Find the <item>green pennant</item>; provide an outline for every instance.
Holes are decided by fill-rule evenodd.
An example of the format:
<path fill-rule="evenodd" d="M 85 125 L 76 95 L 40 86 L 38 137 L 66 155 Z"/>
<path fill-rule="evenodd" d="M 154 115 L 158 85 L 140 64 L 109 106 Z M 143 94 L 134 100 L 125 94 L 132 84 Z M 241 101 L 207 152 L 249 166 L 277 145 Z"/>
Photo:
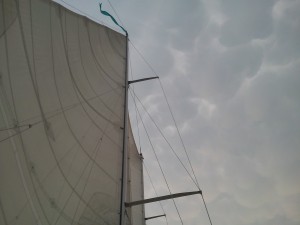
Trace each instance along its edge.
<path fill-rule="evenodd" d="M 112 19 L 113 22 L 123 30 L 126 34 L 127 37 L 128 35 L 128 34 L 126 30 L 120 25 L 118 23 L 113 16 L 108 13 L 108 12 L 101 9 L 102 3 L 99 3 L 100 9 L 100 11 L 103 15 L 108 16 Z"/>

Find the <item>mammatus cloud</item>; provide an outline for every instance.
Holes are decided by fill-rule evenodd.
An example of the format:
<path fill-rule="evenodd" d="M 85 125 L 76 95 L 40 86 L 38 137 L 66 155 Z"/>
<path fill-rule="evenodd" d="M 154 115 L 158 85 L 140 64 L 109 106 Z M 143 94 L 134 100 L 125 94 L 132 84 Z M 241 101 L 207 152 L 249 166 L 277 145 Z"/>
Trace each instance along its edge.
<path fill-rule="evenodd" d="M 221 8 L 222 12 L 226 18 L 224 22 L 221 27 L 221 34 L 219 38 L 221 43 L 225 46 L 231 47 L 237 45 L 249 43 L 251 40 L 258 39 L 262 39 L 266 38 L 271 35 L 273 30 L 272 11 L 273 6 L 276 1 L 272 0 L 262 0 L 264 1 L 256 0 L 252 1 L 242 0 L 230 0 L 228 1 L 221 1 Z"/>
<path fill-rule="evenodd" d="M 170 34 L 168 48 L 161 46 L 161 50 L 170 51 L 173 56 L 173 65 L 163 77 L 174 113 L 177 117 L 186 142 L 196 168 L 196 172 L 206 194 L 213 219 L 216 224 L 275 224 L 283 222 L 287 224 L 296 224 L 300 222 L 299 214 L 300 178 L 298 174 L 300 157 L 299 148 L 300 122 L 297 116 L 300 112 L 299 97 L 300 72 L 299 43 L 299 17 L 296 13 L 299 6 L 295 1 L 226 1 L 218 3 L 212 11 L 215 15 L 210 15 L 211 5 L 202 2 L 205 18 L 200 30 L 195 31 L 192 26 L 188 28 L 192 31 L 184 33 L 186 40 L 192 40 L 188 46 L 174 44 L 174 38 Z M 163 128 L 169 126 L 164 114 L 166 107 L 154 100 L 148 105 L 157 105 Z M 155 41 L 159 42 L 160 36 L 152 33 Z M 194 221 L 202 221 L 206 223 L 205 219 L 197 217 Z M 168 158 L 167 153 L 162 151 L 160 156 Z M 174 187 L 179 182 L 174 174 Z M 201 217 L 206 216 L 202 210 Z M 165 33 L 163 29 L 159 33 Z M 187 208 L 193 211 L 191 206 Z"/>

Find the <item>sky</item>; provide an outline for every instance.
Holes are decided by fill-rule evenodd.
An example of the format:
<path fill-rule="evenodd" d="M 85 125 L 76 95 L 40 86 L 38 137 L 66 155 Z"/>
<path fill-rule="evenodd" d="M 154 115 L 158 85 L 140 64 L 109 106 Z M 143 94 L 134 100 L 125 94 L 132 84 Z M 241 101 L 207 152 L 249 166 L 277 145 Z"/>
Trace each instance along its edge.
<path fill-rule="evenodd" d="M 213 225 L 300 225 L 300 50 L 300 0 L 167 0 L 137 1 L 103 0 L 103 9 L 115 16 L 128 31 L 130 42 L 130 78 L 135 79 L 158 75 L 160 79 L 132 85 L 133 90 L 167 139 L 190 173 L 191 169 L 167 103 L 164 97 L 164 90 L 181 136 L 203 193 L 212 221 Z M 137 115 L 132 98 L 130 108 L 131 121 L 137 144 L 142 150 L 147 171 L 145 169 L 145 197 L 154 197 L 155 193 L 146 172 L 148 171 L 158 195 L 168 194 L 168 190 L 143 127 L 144 123 L 165 174 L 172 193 L 197 190 L 186 172 L 139 102 L 137 104 L 143 123 Z M 192 225 L 209 223 L 202 200 L 198 195 L 186 198 L 176 199 L 176 203 L 184 224 Z M 99 14 L 98 1 L 63 0 L 84 13 L 121 32 L 114 24 Z M 162 202 L 169 224 L 181 224 L 172 201 L 166 201 Z M 162 210 L 159 204 L 150 204 L 146 209 L 147 216 L 161 214 Z M 148 221 L 147 224 L 166 224 L 165 218 Z M 139 56 L 135 48 L 142 54 L 147 63 Z M 156 74 L 148 67 L 147 62 L 154 69 Z"/>

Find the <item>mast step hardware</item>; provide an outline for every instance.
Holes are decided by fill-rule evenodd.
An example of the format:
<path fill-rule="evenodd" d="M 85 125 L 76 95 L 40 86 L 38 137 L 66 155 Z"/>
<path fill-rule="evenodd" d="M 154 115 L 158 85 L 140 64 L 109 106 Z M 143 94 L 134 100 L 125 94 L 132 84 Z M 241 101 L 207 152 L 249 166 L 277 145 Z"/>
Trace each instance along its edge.
<path fill-rule="evenodd" d="M 200 191 L 186 192 L 173 194 L 157 197 L 141 200 L 125 203 L 125 207 L 132 207 L 132 206 L 145 204 L 159 201 L 164 200 L 166 200 L 180 197 L 192 195 L 199 194 L 201 195 L 202 193 L 201 189 Z"/>
<path fill-rule="evenodd" d="M 130 81 L 128 81 L 129 86 L 130 84 L 140 82 L 153 79 L 157 79 L 160 77 L 156 76 L 154 77 L 144 78 Z"/>

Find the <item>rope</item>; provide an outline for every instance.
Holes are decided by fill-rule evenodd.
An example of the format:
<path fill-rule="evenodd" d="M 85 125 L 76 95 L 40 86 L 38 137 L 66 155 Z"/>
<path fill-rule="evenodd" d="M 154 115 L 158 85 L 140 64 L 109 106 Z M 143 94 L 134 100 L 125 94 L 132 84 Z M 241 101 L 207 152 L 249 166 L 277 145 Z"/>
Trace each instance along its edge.
<path fill-rule="evenodd" d="M 193 182 L 198 188 L 197 183 L 192 176 L 178 155 L 175 151 L 173 147 L 172 147 L 170 143 L 165 136 L 154 120 L 145 107 L 142 103 L 140 99 L 136 96 L 135 96 L 138 100 L 141 105 L 149 117 L 164 139 L 172 151 L 173 153 L 181 164 L 182 166 L 185 170 Z"/>
<path fill-rule="evenodd" d="M 91 14 L 86 14 L 88 13 L 84 12 L 78 8 L 74 6 L 63 0 L 58 0 L 64 3 L 66 5 L 67 5 L 72 8 L 76 10 L 81 13 L 81 14 L 90 18 L 100 23 L 100 24 L 104 24 L 106 26 L 108 25 L 106 24 L 101 20 L 95 17 L 90 15 Z"/>
<path fill-rule="evenodd" d="M 200 191 L 201 191 L 200 186 L 194 171 L 190 158 L 184 143 L 180 132 L 177 124 L 173 113 L 171 109 L 171 107 L 168 100 L 164 89 L 160 80 L 159 78 L 159 80 L 160 86 L 164 95 L 165 100 L 166 100 L 167 105 L 173 120 L 175 126 L 180 139 L 180 141 L 182 145 L 190 166 L 194 177 L 197 184 L 197 186 L 199 190 Z"/>
<path fill-rule="evenodd" d="M 177 125 L 174 115 L 172 111 L 169 103 L 164 89 L 160 80 L 159 81 L 160 85 L 163 93 L 170 112 L 177 131 L 182 145 L 192 171 L 193 177 L 194 175 L 195 180 L 191 177 L 193 181 L 200 191 L 201 191 L 199 183 L 196 176 L 188 153 Z M 133 47 L 143 60 L 148 66 L 155 75 L 158 76 L 154 69 L 141 53 L 130 40 L 129 41 Z M 60 1 L 64 2 L 67 5 L 77 10 L 84 15 L 86 15 L 93 19 L 97 21 L 99 21 L 99 20 L 87 14 L 75 7 L 67 3 L 63 0 Z M 206 204 L 204 198 L 203 193 L 203 191 L 201 195 L 209 220 L 211 225 L 212 225 L 212 223 Z M 115 9 L 111 3 L 110 0 L 108 0 L 108 2 L 111 7 L 116 15 L 122 26 L 124 26 Z M 179 160 L 182 164 L 185 169 L 188 173 L 191 176 L 184 165 L 183 164 L 181 160 Z M 178 155 L 174 152 L 172 148 L 171 148 L 174 153 L 178 159 Z M 133 97 L 135 106 L 136 104 L 135 97 L 134 99 Z M 101 20 L 100 23 L 104 24 Z M 151 120 L 153 119 L 150 116 Z M 144 122 L 141 119 L 142 123 Z M 135 94 L 133 95 L 137 97 Z M 156 124 L 155 122 L 155 126 L 157 126 Z M 138 130 L 138 134 L 139 136 L 139 132 Z M 178 211 L 177 207 L 176 208 Z"/>
<path fill-rule="evenodd" d="M 141 120 L 141 121 L 143 125 L 144 129 L 148 139 L 151 146 L 151 148 L 154 154 L 159 167 L 162 174 L 164 180 L 166 184 L 167 188 L 169 192 L 169 194 L 172 194 L 171 190 L 166 178 L 165 173 L 164 173 L 158 157 L 155 150 L 154 151 L 154 147 L 149 135 L 149 134 L 144 123 L 142 119 Z M 173 197 L 172 199 L 173 203 L 177 212 L 177 213 L 182 225 L 183 225 L 183 221 L 178 209 L 178 208 L 174 199 Z M 141 118 L 140 112 L 139 114 L 140 118 Z"/>
<path fill-rule="evenodd" d="M 124 27 L 124 25 L 118 15 L 118 14 L 113 6 L 110 1 L 111 0 L 108 0 L 108 2 L 110 6 L 116 15 L 116 16 L 123 27 Z"/>
<path fill-rule="evenodd" d="M 191 163 L 190 157 L 189 157 L 185 146 L 181 135 L 180 133 L 175 119 L 168 100 L 164 89 L 160 80 L 159 78 L 159 80 L 160 86 L 162 90 L 164 97 L 166 101 L 167 105 L 172 117 L 174 123 L 180 139 L 181 143 L 182 144 L 186 155 L 190 166 L 192 170 L 193 175 L 195 179 L 195 183 L 198 189 L 200 190 L 200 186 L 195 174 L 194 170 Z M 143 60 L 149 67 L 152 72 L 158 77 L 159 77 L 157 73 L 156 73 L 154 69 L 151 65 L 145 58 L 141 53 L 135 46 L 131 41 L 130 42 L 133 47 Z"/>
<path fill-rule="evenodd" d="M 158 195 L 158 194 L 152 180 L 149 172 L 145 163 L 143 162 L 145 169 L 151 184 L 154 191 L 156 195 L 157 197 Z M 159 203 L 164 214 L 166 215 L 166 213 L 160 200 Z M 165 215 L 166 223 L 168 225 L 167 215 L 166 217 Z"/>
<path fill-rule="evenodd" d="M 30 124 L 24 124 L 26 125 L 21 125 L 13 127 L 5 128 L 0 129 L 0 131 L 5 131 L 14 129 L 24 127 L 31 128 L 32 125 Z"/>
<path fill-rule="evenodd" d="M 211 225 L 212 225 L 211 217 L 210 216 L 206 203 L 202 192 L 201 195 L 206 211 L 207 215 L 209 219 Z"/>
<path fill-rule="evenodd" d="M 159 80 L 160 85 L 166 101 L 170 112 L 176 128 L 178 133 L 185 152 L 190 166 L 191 167 L 194 178 L 191 177 L 193 181 L 197 187 L 201 192 L 201 195 L 203 202 L 205 206 L 206 212 L 209 219 L 211 225 L 212 225 L 212 223 L 210 215 L 204 199 L 203 192 L 204 191 L 201 191 L 200 186 L 191 163 L 190 157 L 188 156 L 187 151 L 180 133 L 175 119 L 173 114 L 165 92 L 163 87 L 161 81 Z M 142 59 L 148 66 L 155 76 L 159 77 L 157 73 L 156 73 L 154 69 L 151 65 L 145 58 L 141 53 L 129 39 L 129 41 L 138 54 Z M 138 98 L 136 95 L 136 98 L 141 102 Z M 189 175 L 191 174 L 187 171 Z M 151 120 L 153 119 L 150 116 Z M 166 139 L 167 143 L 169 142 Z M 172 151 L 174 150 L 171 147 Z M 173 153 L 177 156 L 175 153 L 175 152 Z M 183 165 L 185 169 L 186 169 L 184 165 Z M 146 112 L 148 113 L 147 110 Z M 160 129 L 159 131 L 161 132 Z M 181 161 L 180 159 L 179 161 Z M 194 179 L 195 177 L 195 181 Z"/>
<path fill-rule="evenodd" d="M 29 127 L 16 133 L 5 138 L 0 140 L 0 143 L 5 141 L 11 138 L 24 132 L 31 128 L 33 126 Z"/>
<path fill-rule="evenodd" d="M 142 154 L 141 141 L 140 136 L 139 123 L 138 118 L 138 114 L 136 100 L 135 96 L 136 96 L 134 91 L 134 87 L 133 85 L 132 90 L 134 94 L 134 95 L 133 97 L 131 93 L 131 97 L 132 97 L 135 107 L 135 111 L 136 123 L 138 134 L 138 145 L 140 148 L 140 152 L 138 153 Z M 132 66 L 130 58 L 129 59 L 129 66 L 131 79 L 133 80 L 133 75 Z"/>
<path fill-rule="evenodd" d="M 170 112 L 177 131 L 182 145 L 184 150 L 193 174 L 194 178 L 192 177 L 178 156 L 169 143 L 148 112 L 145 110 L 146 112 L 150 118 L 164 138 L 170 147 L 171 149 L 178 159 L 195 184 L 197 188 L 201 191 L 201 195 L 206 211 L 208 217 L 210 222 L 210 225 L 212 225 L 212 221 L 206 204 L 203 194 L 203 192 L 200 188 L 200 186 L 194 171 L 190 158 L 188 154 L 184 143 L 181 135 L 178 128 L 174 115 L 172 111 L 169 103 L 164 89 L 160 80 L 159 78 L 159 80 L 160 86 L 162 90 L 164 97 L 168 106 L 168 108 Z M 133 47 L 143 60 L 149 67 L 154 74 L 158 77 L 159 77 L 151 65 L 134 45 L 130 40 L 129 40 L 131 44 Z M 145 109 L 145 108 L 137 96 L 135 96 L 143 107 Z"/>

